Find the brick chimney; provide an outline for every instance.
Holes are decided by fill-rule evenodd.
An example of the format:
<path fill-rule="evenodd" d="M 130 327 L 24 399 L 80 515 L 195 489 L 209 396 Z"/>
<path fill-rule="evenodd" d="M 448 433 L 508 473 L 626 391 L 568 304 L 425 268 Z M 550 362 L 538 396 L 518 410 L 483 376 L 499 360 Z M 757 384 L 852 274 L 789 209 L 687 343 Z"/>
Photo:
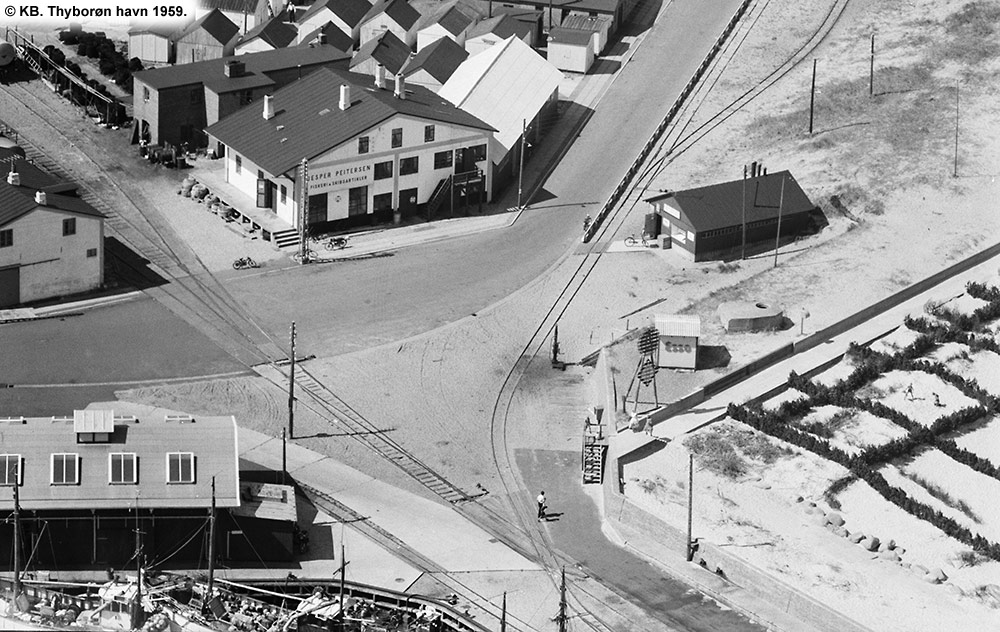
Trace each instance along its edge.
<path fill-rule="evenodd" d="M 350 107 L 351 103 L 350 92 L 350 86 L 343 83 L 340 87 L 340 96 L 339 107 L 342 111 L 346 110 Z"/>
<path fill-rule="evenodd" d="M 224 72 L 225 76 L 232 78 L 243 76 L 245 73 L 245 62 L 232 60 L 226 62 Z"/>
<path fill-rule="evenodd" d="M 273 96 L 269 95 L 265 95 L 263 103 L 263 119 L 268 120 L 274 118 L 275 114 L 273 100 Z"/>

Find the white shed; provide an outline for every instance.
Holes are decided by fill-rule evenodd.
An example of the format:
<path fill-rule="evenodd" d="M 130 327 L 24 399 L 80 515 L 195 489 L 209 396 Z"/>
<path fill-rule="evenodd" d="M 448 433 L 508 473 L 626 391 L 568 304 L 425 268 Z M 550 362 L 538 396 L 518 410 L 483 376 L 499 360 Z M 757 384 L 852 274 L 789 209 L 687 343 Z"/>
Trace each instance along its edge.
<path fill-rule="evenodd" d="M 599 37 L 598 33 L 558 27 L 550 30 L 548 44 L 548 61 L 558 69 L 568 71 L 582 73 L 587 73 L 594 60 L 595 38 Z"/>
<path fill-rule="evenodd" d="M 584 31 L 597 34 L 597 38 L 593 41 L 594 47 L 594 56 L 599 57 L 603 52 L 608 43 L 612 22 L 612 18 L 608 16 L 591 16 L 587 15 L 571 14 L 563 19 L 560 28 Z"/>
<path fill-rule="evenodd" d="M 661 343 L 659 361 L 659 367 L 695 369 L 697 365 L 698 345 L 701 327 L 699 316 L 677 315 L 660 315 L 655 316 L 654 322 L 660 338 Z"/>

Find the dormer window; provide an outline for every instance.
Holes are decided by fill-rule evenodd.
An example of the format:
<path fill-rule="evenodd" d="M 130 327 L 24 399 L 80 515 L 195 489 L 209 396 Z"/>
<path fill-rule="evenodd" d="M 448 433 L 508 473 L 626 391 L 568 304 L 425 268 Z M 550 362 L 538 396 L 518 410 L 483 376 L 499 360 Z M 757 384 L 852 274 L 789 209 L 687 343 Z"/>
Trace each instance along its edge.
<path fill-rule="evenodd" d="M 114 429 L 114 415 L 112 410 L 86 410 L 82 411 L 74 411 L 74 430 L 79 444 L 110 443 Z"/>
<path fill-rule="evenodd" d="M 193 453 L 188 452 L 166 453 L 166 471 L 168 484 L 191 484 L 195 483 L 195 458 Z"/>
<path fill-rule="evenodd" d="M 0 486 L 5 486 L 22 485 L 22 481 L 21 454 L 0 454 Z"/>

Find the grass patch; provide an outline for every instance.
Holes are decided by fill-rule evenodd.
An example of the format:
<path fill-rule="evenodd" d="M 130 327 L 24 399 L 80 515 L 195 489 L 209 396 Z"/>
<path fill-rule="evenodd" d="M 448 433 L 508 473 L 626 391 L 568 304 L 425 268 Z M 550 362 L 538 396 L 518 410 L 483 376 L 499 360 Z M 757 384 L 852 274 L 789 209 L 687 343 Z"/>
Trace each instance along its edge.
<path fill-rule="evenodd" d="M 1000 3 L 978 0 L 966 4 L 958 11 L 948 16 L 944 22 L 945 33 L 950 37 L 940 48 L 940 56 L 973 65 L 995 58 L 1000 52 L 1000 42 L 997 31 L 1000 20 Z"/>
<path fill-rule="evenodd" d="M 940 487 L 916 474 L 904 471 L 900 468 L 900 472 L 907 478 L 921 486 L 932 496 L 948 506 L 959 511 L 971 519 L 977 524 L 981 524 L 981 519 L 965 502 L 960 499 L 956 499 Z"/>
<path fill-rule="evenodd" d="M 836 480 L 831 483 L 829 487 L 825 490 L 823 495 L 826 502 L 833 510 L 841 510 L 841 505 L 837 497 L 847 486 L 857 480 L 855 475 L 852 474 Z"/>
<path fill-rule="evenodd" d="M 795 454 L 791 449 L 777 444 L 765 435 L 749 430 L 745 430 L 729 427 L 724 427 L 693 435 L 684 441 L 684 445 L 699 458 L 700 463 L 712 472 L 728 478 L 735 479 L 746 475 L 750 470 L 750 460 L 770 465 L 784 456 Z"/>

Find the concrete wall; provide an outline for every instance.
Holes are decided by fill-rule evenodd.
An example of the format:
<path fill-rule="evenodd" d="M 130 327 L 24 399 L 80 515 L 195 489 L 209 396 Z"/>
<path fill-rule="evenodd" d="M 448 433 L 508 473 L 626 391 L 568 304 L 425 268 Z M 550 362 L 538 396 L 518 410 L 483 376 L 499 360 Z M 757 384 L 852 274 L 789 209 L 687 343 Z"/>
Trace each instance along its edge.
<path fill-rule="evenodd" d="M 0 268 L 15 265 L 20 266 L 20 302 L 27 302 L 87 291 L 100 287 L 103 282 L 104 259 L 103 238 L 103 219 L 68 213 L 53 209 L 40 208 L 3 227 L 13 230 L 14 245 L 0 249 Z M 74 235 L 63 236 L 63 219 L 76 218 L 76 231 Z M 87 249 L 97 249 L 97 256 L 87 257 Z"/>

